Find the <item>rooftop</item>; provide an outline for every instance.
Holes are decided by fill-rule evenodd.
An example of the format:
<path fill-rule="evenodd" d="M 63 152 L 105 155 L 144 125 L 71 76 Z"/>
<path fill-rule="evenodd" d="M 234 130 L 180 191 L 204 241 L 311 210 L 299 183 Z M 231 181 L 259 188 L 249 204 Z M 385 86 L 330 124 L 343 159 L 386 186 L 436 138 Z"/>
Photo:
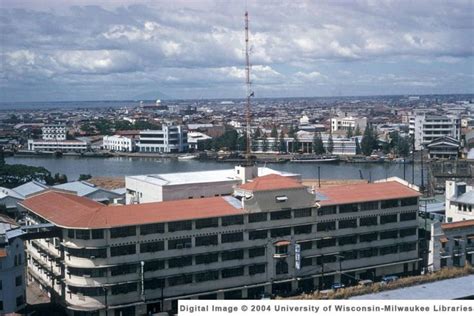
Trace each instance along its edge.
<path fill-rule="evenodd" d="M 317 194 L 321 201 L 318 203 L 321 205 L 332 205 L 354 203 L 381 200 L 415 197 L 419 197 L 421 194 L 417 191 L 406 186 L 405 185 L 395 181 L 387 181 L 389 182 L 372 183 L 352 185 L 344 185 L 321 188 L 317 190 Z"/>
<path fill-rule="evenodd" d="M 198 199 L 170 201 L 152 203 L 116 206 L 105 206 L 89 199 L 64 192 L 46 191 L 25 200 L 20 204 L 45 219 L 60 227 L 73 228 L 105 228 L 145 224 L 150 223 L 166 222 L 242 214 L 243 213 L 239 201 L 231 197 L 214 197 Z"/>
<path fill-rule="evenodd" d="M 461 221 L 449 223 L 443 223 L 441 226 L 443 230 L 455 229 L 460 228 L 466 228 L 471 227 L 469 228 L 474 228 L 474 220 L 464 220 L 466 221 Z"/>
<path fill-rule="evenodd" d="M 233 169 L 226 169 L 222 170 L 201 171 L 191 172 L 169 173 L 163 174 L 141 175 L 135 176 L 131 176 L 127 177 L 127 178 L 145 182 L 151 184 L 163 186 L 166 185 L 178 185 L 198 183 L 220 182 L 231 181 L 233 180 L 238 181 L 240 180 L 236 177 Z"/>
<path fill-rule="evenodd" d="M 283 189 L 302 188 L 306 188 L 305 186 L 296 180 L 291 178 L 276 174 L 271 174 L 255 178 L 253 181 L 240 185 L 239 188 L 244 190 L 256 192 L 254 191 L 270 191 Z"/>

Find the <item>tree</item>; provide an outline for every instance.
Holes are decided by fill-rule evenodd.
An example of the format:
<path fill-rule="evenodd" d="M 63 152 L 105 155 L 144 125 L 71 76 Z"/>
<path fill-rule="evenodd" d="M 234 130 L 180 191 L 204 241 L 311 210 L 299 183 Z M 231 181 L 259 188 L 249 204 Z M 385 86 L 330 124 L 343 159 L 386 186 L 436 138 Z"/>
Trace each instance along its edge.
<path fill-rule="evenodd" d="M 262 137 L 262 151 L 265 152 L 268 150 L 268 142 L 267 137 L 265 132 Z"/>
<path fill-rule="evenodd" d="M 278 138 L 278 133 L 276 125 L 273 125 L 271 132 L 270 137 L 275 138 L 275 139 Z"/>
<path fill-rule="evenodd" d="M 89 174 L 80 174 L 78 181 L 85 181 L 90 179 L 93 177 Z"/>
<path fill-rule="evenodd" d="M 8 164 L 4 164 L 0 166 L 0 187 L 13 188 L 23 184 L 34 180 L 40 182 L 45 183 L 52 177 L 49 171 L 43 167 L 37 167 L 19 164 L 10 165 Z"/>
<path fill-rule="evenodd" d="M 313 146 L 313 152 L 318 155 L 321 155 L 325 153 L 325 151 L 322 139 L 320 135 L 316 133 L 314 133 L 312 148 Z"/>
<path fill-rule="evenodd" d="M 359 126 L 357 123 L 356 128 L 354 132 L 354 136 L 361 136 L 362 134 Z"/>
<path fill-rule="evenodd" d="M 359 155 L 361 154 L 361 148 L 360 144 L 359 139 L 357 136 L 355 139 L 356 150 L 356 154 Z"/>
<path fill-rule="evenodd" d="M 333 139 L 331 134 L 328 139 L 327 148 L 327 152 L 331 154 L 333 153 L 334 149 L 334 144 Z"/>
<path fill-rule="evenodd" d="M 365 129 L 363 137 L 360 146 L 361 144 L 361 151 L 364 155 L 368 156 L 372 154 L 373 150 L 377 148 L 377 136 L 372 126 L 371 125 L 367 125 L 366 129 Z"/>
<path fill-rule="evenodd" d="M 352 126 L 349 126 L 347 130 L 346 137 L 349 138 L 353 137 L 353 133 Z"/>
<path fill-rule="evenodd" d="M 291 124 L 288 132 L 288 137 L 293 138 L 295 137 L 295 134 L 296 132 L 294 128 L 293 124 Z"/>
<path fill-rule="evenodd" d="M 119 131 L 122 130 L 130 130 L 134 129 L 134 127 L 131 122 L 124 120 L 119 120 L 114 123 L 114 126 L 115 130 Z"/>
<path fill-rule="evenodd" d="M 262 133 L 259 127 L 258 126 L 254 133 L 252 138 L 255 139 L 259 139 L 262 135 Z"/>
<path fill-rule="evenodd" d="M 284 130 L 281 130 L 279 140 L 279 151 L 283 153 L 286 153 L 288 151 L 285 140 L 285 135 L 283 131 Z"/>

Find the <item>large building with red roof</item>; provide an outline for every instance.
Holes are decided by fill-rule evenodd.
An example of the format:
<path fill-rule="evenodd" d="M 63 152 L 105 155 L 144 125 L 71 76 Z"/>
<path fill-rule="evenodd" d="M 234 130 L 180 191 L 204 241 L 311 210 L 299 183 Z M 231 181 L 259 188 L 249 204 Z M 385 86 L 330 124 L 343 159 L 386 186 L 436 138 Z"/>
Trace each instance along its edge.
<path fill-rule="evenodd" d="M 29 197 L 19 205 L 27 214 L 27 224 L 32 225 L 52 225 L 57 231 L 57 237 L 34 240 L 27 244 L 29 276 L 50 292 L 53 298 L 64 306 L 70 315 L 104 315 L 108 312 L 128 314 L 144 314 L 165 310 L 176 310 L 178 299 L 194 298 L 203 299 L 217 299 L 258 298 L 265 293 L 283 295 L 297 291 L 311 291 L 330 287 L 334 281 L 352 285 L 361 279 L 378 279 L 386 275 L 412 274 L 419 270 L 417 226 L 418 192 L 397 181 L 378 183 L 343 185 L 313 190 L 302 185 L 298 179 L 270 174 L 236 186 L 233 195 L 116 206 L 108 206 L 62 191 L 45 191 Z"/>

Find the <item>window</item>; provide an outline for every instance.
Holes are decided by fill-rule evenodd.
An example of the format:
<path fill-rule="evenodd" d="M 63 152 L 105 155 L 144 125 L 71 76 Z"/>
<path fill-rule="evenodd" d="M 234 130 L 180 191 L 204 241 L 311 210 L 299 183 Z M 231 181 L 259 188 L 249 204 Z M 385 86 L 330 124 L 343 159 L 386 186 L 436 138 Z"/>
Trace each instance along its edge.
<path fill-rule="evenodd" d="M 400 214 L 400 221 L 406 221 L 415 220 L 417 217 L 417 212 L 412 212 L 408 213 L 404 213 Z"/>
<path fill-rule="evenodd" d="M 171 268 L 175 268 L 180 267 L 189 266 L 193 264 L 192 256 L 184 256 L 182 257 L 178 257 L 172 258 L 168 260 L 168 267 Z"/>
<path fill-rule="evenodd" d="M 244 275 L 244 267 L 239 267 L 235 268 L 223 269 L 221 273 L 222 273 L 222 278 L 229 278 L 233 277 L 242 276 Z"/>
<path fill-rule="evenodd" d="M 370 226 L 377 225 L 377 216 L 370 216 L 372 217 L 368 217 L 360 218 L 360 226 Z"/>
<path fill-rule="evenodd" d="M 211 235 L 207 236 L 202 236 L 196 237 L 195 241 L 195 245 L 196 247 L 201 246 L 217 245 L 218 243 L 218 235 Z"/>
<path fill-rule="evenodd" d="M 364 258 L 376 256 L 378 255 L 378 249 L 376 248 L 371 248 L 367 249 L 361 250 L 359 252 L 359 256 L 360 258 Z"/>
<path fill-rule="evenodd" d="M 104 248 L 100 249 L 81 249 L 67 248 L 67 251 L 70 256 L 78 257 L 83 258 L 92 258 L 90 259 L 99 258 L 107 258 L 107 249 Z"/>
<path fill-rule="evenodd" d="M 293 211 L 294 213 L 294 217 L 296 218 L 307 217 L 311 217 L 312 215 L 312 213 L 311 208 L 306 208 L 304 209 L 298 209 Z"/>
<path fill-rule="evenodd" d="M 227 243 L 243 241 L 243 232 L 238 232 L 236 233 L 232 233 L 222 234 L 221 237 L 221 242 L 223 243 Z"/>
<path fill-rule="evenodd" d="M 416 250 L 417 244 L 416 246 L 416 242 L 411 242 L 413 243 L 403 243 L 399 245 L 399 251 L 402 252 L 407 252 L 411 251 Z"/>
<path fill-rule="evenodd" d="M 312 249 L 313 245 L 313 242 L 311 241 L 307 241 L 305 242 L 298 242 L 301 248 L 301 250 L 307 250 Z"/>
<path fill-rule="evenodd" d="M 222 217 L 221 222 L 222 220 L 222 226 L 241 225 L 244 223 L 243 215 L 233 215 L 235 216 L 230 216 Z"/>
<path fill-rule="evenodd" d="M 172 222 L 168 223 L 168 231 L 171 232 L 182 231 L 191 230 L 192 228 L 192 221 L 175 221 L 177 222 Z"/>
<path fill-rule="evenodd" d="M 219 278 L 219 271 L 208 271 L 204 272 L 195 274 L 195 281 L 198 282 L 203 282 L 207 281 L 218 280 Z"/>
<path fill-rule="evenodd" d="M 68 238 L 70 238 L 74 239 L 75 237 L 75 230 L 71 229 L 68 229 Z"/>
<path fill-rule="evenodd" d="M 334 238 L 324 238 L 326 239 L 321 239 L 316 241 L 317 248 L 331 247 L 336 245 L 336 239 Z"/>
<path fill-rule="evenodd" d="M 412 198 L 407 198 L 401 199 L 401 206 L 417 206 L 418 204 L 418 198 L 414 197 Z"/>
<path fill-rule="evenodd" d="M 257 265 L 253 265 L 249 266 L 249 275 L 253 275 L 258 274 L 265 273 L 265 264 L 255 264 Z"/>
<path fill-rule="evenodd" d="M 68 286 L 70 292 L 74 294 L 81 294 L 85 296 L 92 296 L 92 297 L 96 296 L 100 296 L 104 295 L 104 291 L 102 287 L 84 287 Z"/>
<path fill-rule="evenodd" d="M 144 272 L 153 271 L 161 270 L 165 268 L 165 261 L 163 260 L 154 260 L 152 261 L 145 261 L 144 268 Z"/>
<path fill-rule="evenodd" d="M 350 228 L 357 228 L 357 219 L 348 219 L 346 220 L 340 220 L 339 223 L 339 229 Z"/>
<path fill-rule="evenodd" d="M 249 240 L 264 239 L 266 239 L 268 235 L 267 230 L 259 230 L 255 231 L 250 231 L 249 234 Z"/>
<path fill-rule="evenodd" d="M 164 228 L 164 223 L 156 223 L 152 224 L 149 224 L 140 226 L 140 235 L 147 235 L 151 234 L 164 233 L 165 229 Z"/>
<path fill-rule="evenodd" d="M 398 246 L 396 245 L 393 245 L 389 246 L 380 248 L 380 255 L 394 254 L 398 252 Z"/>
<path fill-rule="evenodd" d="M 377 201 L 371 201 L 373 202 L 368 202 L 362 203 L 360 204 L 361 210 L 362 211 L 374 210 L 378 209 L 379 205 L 378 206 L 379 202 Z"/>
<path fill-rule="evenodd" d="M 248 215 L 248 217 L 249 223 L 260 222 L 267 221 L 267 213 L 252 213 Z"/>
<path fill-rule="evenodd" d="M 195 264 L 207 264 L 215 262 L 218 262 L 219 258 L 219 253 L 215 252 L 217 253 L 211 253 L 196 255 L 195 258 Z"/>
<path fill-rule="evenodd" d="M 353 250 L 349 251 L 341 252 L 340 256 L 341 255 L 343 258 L 340 259 L 344 260 L 350 260 L 357 259 L 357 254 L 358 254 L 357 250 Z"/>
<path fill-rule="evenodd" d="M 164 250 L 164 241 L 158 241 L 156 242 L 149 242 L 140 244 L 140 253 L 155 252 Z"/>
<path fill-rule="evenodd" d="M 380 224 L 393 223 L 398 221 L 398 219 L 397 214 L 392 214 L 388 215 L 381 215 L 380 218 Z"/>
<path fill-rule="evenodd" d="M 111 289 L 111 291 L 113 295 L 124 294 L 137 291 L 137 282 L 133 282 L 131 283 L 126 283 L 112 286 Z"/>
<path fill-rule="evenodd" d="M 371 232 L 373 233 L 360 234 L 359 239 L 360 242 L 369 242 L 374 241 L 378 239 L 378 233 L 376 232 Z"/>
<path fill-rule="evenodd" d="M 398 238 L 398 231 L 396 230 L 390 230 L 388 231 L 381 231 L 380 234 L 380 238 L 381 240 L 388 239 Z"/>
<path fill-rule="evenodd" d="M 332 263 L 337 261 L 337 257 L 333 255 L 323 255 L 325 256 L 320 256 L 316 258 L 316 261 L 317 265 L 320 265 L 324 263 Z"/>
<path fill-rule="evenodd" d="M 72 275 L 86 277 L 103 277 L 107 276 L 107 268 L 82 268 L 68 267 L 68 273 Z"/>
<path fill-rule="evenodd" d="M 303 259 L 302 257 L 301 263 L 301 267 L 303 267 L 312 266 L 313 264 L 313 258 L 311 257 L 304 257 Z"/>
<path fill-rule="evenodd" d="M 21 286 L 23 283 L 23 278 L 20 274 L 20 276 L 17 276 L 15 279 L 15 286 Z"/>
<path fill-rule="evenodd" d="M 164 288 L 165 286 L 165 280 L 163 279 L 157 278 L 153 278 L 151 279 L 146 279 L 144 283 L 144 288 L 147 289 L 153 289 Z"/>
<path fill-rule="evenodd" d="M 381 208 L 384 209 L 398 207 L 398 199 L 392 199 L 390 200 L 382 200 L 381 203 Z"/>
<path fill-rule="evenodd" d="M 339 213 L 345 213 L 358 212 L 358 205 L 356 204 L 344 204 L 339 206 Z"/>
<path fill-rule="evenodd" d="M 190 248 L 192 244 L 191 243 L 191 238 L 182 238 L 180 239 L 168 240 L 168 248 L 169 250 L 174 249 Z"/>
<path fill-rule="evenodd" d="M 196 229 L 200 229 L 214 227 L 218 227 L 218 218 L 216 217 L 212 218 L 210 218 L 200 219 L 196 220 L 195 223 Z"/>
<path fill-rule="evenodd" d="M 236 260 L 240 260 L 244 258 L 244 251 L 241 249 L 239 250 L 226 251 L 221 253 L 221 257 L 222 261 Z"/>
<path fill-rule="evenodd" d="M 128 227 L 123 227 L 111 228 L 110 231 L 111 238 L 121 238 L 125 237 L 134 236 L 136 235 L 136 227 L 134 226 L 126 226 Z"/>
<path fill-rule="evenodd" d="M 278 220 L 287 219 L 291 219 L 291 211 L 289 210 L 286 210 L 282 211 L 278 211 L 270 212 L 270 216 L 271 220 Z"/>
<path fill-rule="evenodd" d="M 136 273 L 137 271 L 137 265 L 135 264 L 121 264 L 123 265 L 111 267 L 110 270 L 112 276 L 124 275 L 129 274 Z"/>
<path fill-rule="evenodd" d="M 299 234 L 308 234 L 312 232 L 312 225 L 304 225 L 300 226 L 297 226 L 293 227 L 294 231 L 294 234 L 298 235 Z"/>
<path fill-rule="evenodd" d="M 135 254 L 136 252 L 136 247 L 134 244 L 132 245 L 118 246 L 110 247 L 112 257 L 117 256 L 121 256 Z"/>
<path fill-rule="evenodd" d="M 400 229 L 400 238 L 408 236 L 412 236 L 417 234 L 417 228 L 415 227 L 411 227 L 413 228 Z"/>
<path fill-rule="evenodd" d="M 249 258 L 251 258 L 263 256 L 265 255 L 265 247 L 259 247 L 255 248 L 250 248 L 248 251 Z"/>
<path fill-rule="evenodd" d="M 320 231 L 331 231 L 336 229 L 336 222 L 334 221 L 330 221 L 332 222 L 326 222 L 318 223 L 317 226 L 317 230 Z"/>
<path fill-rule="evenodd" d="M 241 299 L 242 297 L 242 291 L 240 290 L 236 290 L 232 291 L 228 291 L 224 293 L 224 299 Z"/>
<path fill-rule="evenodd" d="M 89 240 L 90 238 L 90 230 L 76 230 L 76 239 Z"/>
<path fill-rule="evenodd" d="M 16 306 L 18 307 L 25 304 L 24 296 L 23 295 L 19 295 L 21 296 L 16 297 Z"/>
<path fill-rule="evenodd" d="M 317 213 L 318 213 L 319 216 L 329 215 L 334 214 L 338 213 L 337 212 L 336 206 L 324 206 L 320 208 L 319 208 Z"/>
<path fill-rule="evenodd" d="M 102 229 L 93 229 L 92 232 L 92 239 L 103 239 L 104 237 L 104 230 Z"/>
<path fill-rule="evenodd" d="M 282 260 L 281 260 L 276 263 L 275 271 L 276 269 L 276 274 L 287 274 L 288 272 L 288 263 L 286 261 Z"/>
<path fill-rule="evenodd" d="M 342 236 L 338 238 L 338 242 L 339 246 L 341 246 L 349 244 L 356 244 L 357 242 L 357 235 L 351 235 L 347 236 Z"/>
<path fill-rule="evenodd" d="M 286 228 L 282 228 L 272 229 L 271 232 L 271 236 L 272 238 L 277 237 L 279 237 L 291 235 L 291 228 L 289 227 L 284 227 Z"/>

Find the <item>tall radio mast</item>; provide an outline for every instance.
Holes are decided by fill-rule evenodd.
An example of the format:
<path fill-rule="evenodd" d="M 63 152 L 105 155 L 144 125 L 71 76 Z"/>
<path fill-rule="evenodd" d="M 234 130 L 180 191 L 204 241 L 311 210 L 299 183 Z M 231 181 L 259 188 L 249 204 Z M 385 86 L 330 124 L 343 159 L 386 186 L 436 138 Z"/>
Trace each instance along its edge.
<path fill-rule="evenodd" d="M 249 28 L 248 11 L 245 11 L 245 44 L 246 74 L 246 114 L 245 112 L 246 120 L 246 159 L 248 164 L 250 164 L 251 154 L 251 97 L 255 94 L 251 90 L 250 72 L 249 39 Z"/>

